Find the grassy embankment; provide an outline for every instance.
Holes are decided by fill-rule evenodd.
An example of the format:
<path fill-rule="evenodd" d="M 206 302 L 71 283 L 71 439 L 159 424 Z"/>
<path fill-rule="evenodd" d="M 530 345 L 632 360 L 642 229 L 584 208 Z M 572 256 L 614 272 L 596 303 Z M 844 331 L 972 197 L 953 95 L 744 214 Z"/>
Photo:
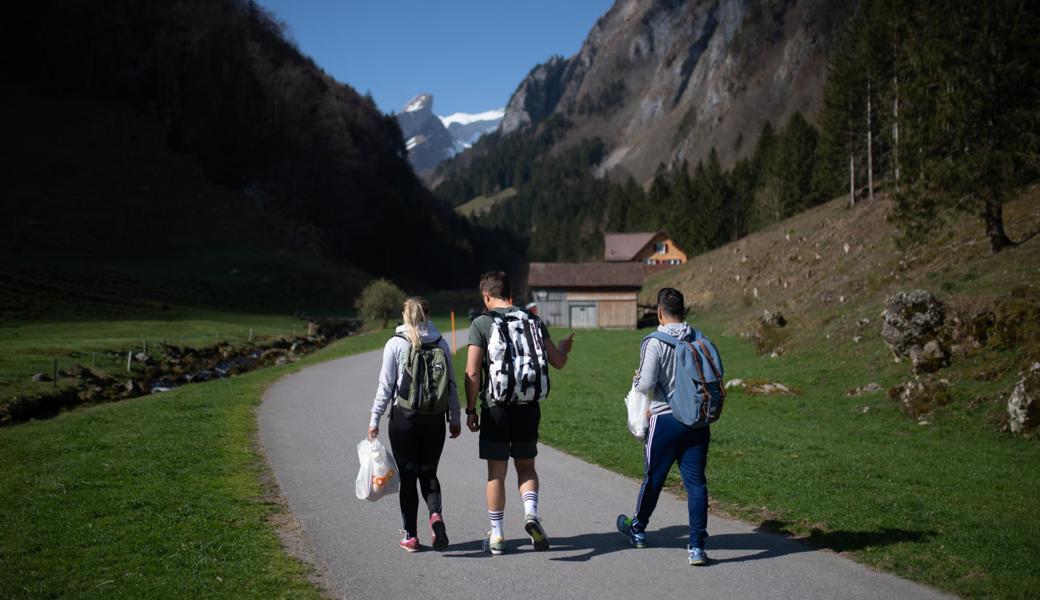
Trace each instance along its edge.
<path fill-rule="evenodd" d="M 0 542 L 0 559 L 5 575 L 0 581 L 0 595 L 6 598 L 115 596 L 128 597 L 314 597 L 318 594 L 307 578 L 308 568 L 285 555 L 269 519 L 282 510 L 261 483 L 267 468 L 255 447 L 255 409 L 266 386 L 281 376 L 310 364 L 380 347 L 386 339 L 381 332 L 343 339 L 293 365 L 260 370 L 233 378 L 186 386 L 171 392 L 71 411 L 56 418 L 0 429 L 0 518 L 7 533 Z"/>
<path fill-rule="evenodd" d="M 850 210 L 830 204 L 661 275 L 643 290 L 648 299 L 659 285 L 677 285 L 695 305 L 691 320 L 718 342 L 726 363 L 726 378 L 781 382 L 797 389 L 796 396 L 758 396 L 732 391 L 722 420 L 714 427 L 709 466 L 709 487 L 714 509 L 804 538 L 810 545 L 837 550 L 863 563 L 964 596 L 1027 597 L 1040 588 L 1040 575 L 1033 566 L 1040 553 L 1040 524 L 1034 511 L 1040 485 L 1034 474 L 1040 457 L 1038 441 L 999 432 L 1006 399 L 1021 369 L 1040 356 L 1040 344 L 1032 338 L 1010 348 L 994 344 L 955 358 L 938 376 L 951 380 L 951 402 L 920 422 L 908 417 L 883 393 L 847 397 L 847 390 L 873 381 L 887 388 L 910 378 L 907 360 L 897 365 L 880 337 L 880 314 L 886 296 L 898 289 L 928 288 L 953 307 L 987 306 L 1017 288 L 1035 291 L 1040 278 L 1039 239 L 990 257 L 975 221 L 956 221 L 935 229 L 936 244 L 903 251 L 891 244 L 892 227 L 884 221 L 884 204 Z M 553 397 L 543 406 L 543 442 L 632 477 L 642 476 L 641 446 L 626 433 L 622 401 L 638 358 L 638 341 L 646 332 L 581 332 L 568 368 L 554 376 Z M 785 349 L 779 357 L 761 356 L 743 335 L 764 308 L 783 310 L 789 324 L 777 334 Z M 1007 208 L 1013 236 L 1020 238 L 1040 227 L 1040 199 L 1035 192 Z M 618 512 L 630 510 L 634 499 L 619 499 Z"/>

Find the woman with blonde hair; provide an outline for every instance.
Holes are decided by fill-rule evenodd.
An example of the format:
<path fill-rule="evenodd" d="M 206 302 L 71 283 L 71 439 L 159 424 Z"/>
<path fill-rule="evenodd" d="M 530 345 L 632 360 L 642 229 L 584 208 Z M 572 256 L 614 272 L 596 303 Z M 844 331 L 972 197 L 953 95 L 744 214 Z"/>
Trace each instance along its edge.
<path fill-rule="evenodd" d="M 399 469 L 401 485 L 399 497 L 403 526 L 400 548 L 414 553 L 422 549 L 417 538 L 418 484 L 428 508 L 432 547 L 437 550 L 444 550 L 449 543 L 442 514 L 441 490 L 437 470 L 444 443 L 446 420 L 452 439 L 461 433 L 460 410 L 449 347 L 429 317 L 429 304 L 420 296 L 405 299 L 402 311 L 402 324 L 384 347 L 382 366 L 368 430 L 369 440 L 379 436 L 379 420 L 390 406 L 388 431 L 392 453 Z"/>

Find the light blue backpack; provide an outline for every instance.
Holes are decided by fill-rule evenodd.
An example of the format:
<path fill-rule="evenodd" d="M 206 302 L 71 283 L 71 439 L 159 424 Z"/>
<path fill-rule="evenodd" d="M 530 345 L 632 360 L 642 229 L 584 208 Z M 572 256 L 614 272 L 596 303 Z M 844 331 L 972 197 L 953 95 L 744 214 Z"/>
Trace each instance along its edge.
<path fill-rule="evenodd" d="M 725 395 L 722 361 L 714 344 L 698 332 L 686 340 L 680 340 L 670 335 L 657 331 L 648 336 L 669 345 L 675 349 L 675 387 L 673 393 L 666 398 L 675 419 L 690 427 L 703 427 L 715 422 L 722 414 Z"/>

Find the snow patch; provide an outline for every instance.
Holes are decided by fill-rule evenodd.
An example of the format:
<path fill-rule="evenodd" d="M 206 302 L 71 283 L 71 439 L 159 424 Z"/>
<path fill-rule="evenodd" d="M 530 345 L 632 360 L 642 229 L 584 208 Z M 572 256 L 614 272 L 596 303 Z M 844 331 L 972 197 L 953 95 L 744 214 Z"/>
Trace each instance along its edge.
<path fill-rule="evenodd" d="M 505 108 L 476 113 L 457 113 L 447 116 L 438 116 L 444 126 L 449 127 L 452 123 L 457 123 L 461 125 L 467 125 L 475 122 L 484 121 L 490 121 L 502 119 L 505 113 Z"/>
<path fill-rule="evenodd" d="M 412 99 L 404 108 L 402 112 L 413 112 L 421 110 L 427 106 L 429 96 L 425 94 L 422 94 Z"/>

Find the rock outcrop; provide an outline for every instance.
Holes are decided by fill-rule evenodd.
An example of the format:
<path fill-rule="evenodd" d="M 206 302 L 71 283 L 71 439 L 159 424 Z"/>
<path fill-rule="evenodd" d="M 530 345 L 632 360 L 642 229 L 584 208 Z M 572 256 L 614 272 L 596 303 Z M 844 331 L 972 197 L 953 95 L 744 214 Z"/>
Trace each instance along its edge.
<path fill-rule="evenodd" d="M 931 413 L 938 407 L 943 406 L 949 403 L 949 382 L 944 379 L 935 379 L 931 377 L 925 377 L 912 379 L 889 390 L 889 397 L 898 401 L 904 413 L 913 418 L 919 419 Z"/>
<path fill-rule="evenodd" d="M 1040 422 L 1040 361 L 1032 364 L 1029 370 L 1022 374 L 1019 381 L 1015 386 L 1008 400 L 1007 407 L 1010 432 L 1024 434 L 1035 432 Z"/>
<path fill-rule="evenodd" d="M 944 304 L 929 292 L 922 290 L 897 292 L 887 300 L 885 310 L 882 316 L 883 323 L 881 332 L 882 338 L 897 358 L 910 357 L 915 372 L 932 372 L 949 364 L 949 353 L 944 344 L 943 333 L 946 312 Z"/>

